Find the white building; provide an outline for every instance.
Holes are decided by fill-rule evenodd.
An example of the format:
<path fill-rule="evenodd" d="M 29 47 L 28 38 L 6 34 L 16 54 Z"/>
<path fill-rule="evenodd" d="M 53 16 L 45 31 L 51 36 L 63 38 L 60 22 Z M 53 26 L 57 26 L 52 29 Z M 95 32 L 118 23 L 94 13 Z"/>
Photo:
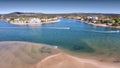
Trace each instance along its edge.
<path fill-rule="evenodd" d="M 41 20 L 38 18 L 30 18 L 30 20 L 29 18 L 27 22 L 30 23 L 41 23 Z"/>

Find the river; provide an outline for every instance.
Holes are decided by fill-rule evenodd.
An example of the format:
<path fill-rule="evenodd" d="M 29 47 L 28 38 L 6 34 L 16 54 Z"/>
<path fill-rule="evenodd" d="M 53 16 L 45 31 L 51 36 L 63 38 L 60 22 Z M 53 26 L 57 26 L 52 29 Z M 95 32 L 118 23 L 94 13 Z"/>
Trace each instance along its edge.
<path fill-rule="evenodd" d="M 119 29 L 111 28 L 102 27 L 90 25 L 80 21 L 73 20 L 62 18 L 61 17 L 61 21 L 56 23 L 40 25 L 41 26 L 25 26 L 13 25 L 3 21 L 0 21 L 0 41 L 24 41 L 31 42 L 42 43 L 57 46 L 71 51 L 78 52 L 87 52 L 104 54 L 105 53 L 109 53 L 120 54 L 119 52 L 120 50 L 120 34 Z"/>

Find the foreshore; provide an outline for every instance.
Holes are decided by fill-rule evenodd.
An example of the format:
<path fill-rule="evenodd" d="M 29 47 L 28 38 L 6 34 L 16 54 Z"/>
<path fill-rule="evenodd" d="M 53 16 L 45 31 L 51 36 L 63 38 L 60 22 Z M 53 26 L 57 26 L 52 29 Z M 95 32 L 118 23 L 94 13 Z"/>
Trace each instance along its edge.
<path fill-rule="evenodd" d="M 13 22 L 9 22 L 10 24 L 19 25 L 39 25 L 46 24 L 55 23 L 60 21 L 60 19 L 59 19 L 55 21 L 42 22 L 38 23 L 21 23 Z"/>
<path fill-rule="evenodd" d="M 35 68 L 33 67 L 38 68 L 119 68 L 120 66 L 119 64 L 109 63 L 101 62 L 93 59 L 87 58 L 89 59 L 85 58 L 81 58 L 76 56 L 72 56 L 72 55 L 65 52 L 59 50 L 48 45 L 44 44 L 33 43 L 29 42 L 13 41 L 2 41 L 1 43 L 0 41 L 1 48 L 2 48 L 0 52 L 2 53 L 0 58 L 4 58 L 0 60 L 1 65 L 4 64 L 2 68 L 8 68 L 6 67 L 12 68 L 12 65 L 11 63 L 17 63 L 14 65 L 13 66 L 20 66 L 22 68 Z M 44 47 L 46 46 L 47 48 L 51 48 L 50 51 L 52 48 L 52 52 L 55 52 L 53 53 L 47 53 L 50 55 L 48 55 L 44 57 L 44 55 L 44 54 L 39 53 L 39 48 Z M 8 60 L 7 62 L 3 62 L 1 61 L 6 61 L 6 59 L 10 59 L 11 57 L 11 60 Z M 42 51 L 49 52 L 45 50 L 47 49 L 46 48 L 43 49 L 46 49 Z M 31 61 L 34 59 L 36 59 L 36 61 Z M 23 65 L 26 64 L 27 66 L 27 67 Z M 42 59 L 40 61 L 39 57 L 40 58 Z M 34 63 L 34 65 L 30 64 L 33 63 Z M 43 56 L 44 58 L 40 57 Z M 28 60 L 27 61 L 27 62 L 24 61 Z M 25 60 L 20 60 L 23 59 Z M 9 54 L 9 58 L 8 56 Z M 32 55 L 32 59 L 31 57 Z M 11 66 L 9 66 L 10 64 Z M 20 62 L 22 63 L 19 63 Z"/>
<path fill-rule="evenodd" d="M 85 21 L 81 21 L 87 24 L 89 24 L 95 26 L 105 27 L 114 28 L 120 29 L 120 26 L 111 26 L 104 24 L 97 24 Z"/>
<path fill-rule="evenodd" d="M 111 26 L 104 24 L 97 24 L 86 21 L 74 19 L 70 19 L 73 20 L 80 21 L 90 25 L 103 27 L 116 28 L 120 28 L 120 26 L 114 27 L 115 26 Z"/>

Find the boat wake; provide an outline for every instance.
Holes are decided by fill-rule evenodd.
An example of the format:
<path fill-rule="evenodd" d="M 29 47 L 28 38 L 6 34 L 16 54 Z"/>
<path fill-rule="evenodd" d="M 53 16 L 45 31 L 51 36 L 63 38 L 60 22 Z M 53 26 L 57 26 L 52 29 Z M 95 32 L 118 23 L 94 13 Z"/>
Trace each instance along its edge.
<path fill-rule="evenodd" d="M 44 27 L 42 28 L 54 29 L 58 29 L 65 30 L 69 30 L 71 28 L 69 27 Z"/>
<path fill-rule="evenodd" d="M 119 33 L 120 31 L 120 30 L 112 31 L 114 30 L 108 31 L 99 31 L 93 30 L 93 32 L 105 33 Z"/>

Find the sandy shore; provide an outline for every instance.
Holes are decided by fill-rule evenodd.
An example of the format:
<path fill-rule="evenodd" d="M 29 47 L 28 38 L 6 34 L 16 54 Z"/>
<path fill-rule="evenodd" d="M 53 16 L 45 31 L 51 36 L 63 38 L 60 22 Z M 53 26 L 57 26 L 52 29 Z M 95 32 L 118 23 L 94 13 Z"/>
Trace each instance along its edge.
<path fill-rule="evenodd" d="M 120 29 L 120 26 L 111 26 L 104 24 L 97 24 L 85 21 L 81 21 L 87 24 L 93 25 L 94 26 L 107 27 L 112 28 L 116 28 Z"/>
<path fill-rule="evenodd" d="M 36 63 L 40 62 L 40 61 L 48 56 L 53 55 L 59 53 L 59 51 L 51 46 L 44 44 L 40 44 L 28 42 L 14 41 L 4 41 L 0 42 L 0 68 L 36 68 Z"/>
<path fill-rule="evenodd" d="M 94 60 L 88 59 L 78 58 L 74 56 L 69 55 L 64 53 L 60 53 L 55 55 L 49 56 L 48 57 L 44 59 L 40 62 L 37 64 L 37 68 L 120 68 L 120 65 L 116 65 L 110 64 L 105 63 Z"/>
<path fill-rule="evenodd" d="M 9 23 L 16 25 L 32 25 L 30 26 L 35 25 L 39 25 L 46 24 L 59 22 L 61 20 L 58 20 L 54 21 L 45 22 L 37 23 L 23 23 L 11 22 Z"/>
<path fill-rule="evenodd" d="M 42 44 L 33 43 L 29 42 L 12 41 L 2 41 L 4 42 L 0 42 L 0 67 L 3 68 L 120 68 L 120 65 L 119 64 L 109 63 L 101 62 L 93 59 L 79 58 L 75 56 L 72 56 L 72 55 L 59 50 L 60 49 L 57 49 L 48 45 Z M 42 52 L 40 51 L 42 48 Z M 49 52 L 50 51 L 52 52 Z"/>
<path fill-rule="evenodd" d="M 59 19 L 55 21 L 45 22 L 41 22 L 44 24 L 52 23 L 59 22 L 60 22 L 60 19 Z"/>

